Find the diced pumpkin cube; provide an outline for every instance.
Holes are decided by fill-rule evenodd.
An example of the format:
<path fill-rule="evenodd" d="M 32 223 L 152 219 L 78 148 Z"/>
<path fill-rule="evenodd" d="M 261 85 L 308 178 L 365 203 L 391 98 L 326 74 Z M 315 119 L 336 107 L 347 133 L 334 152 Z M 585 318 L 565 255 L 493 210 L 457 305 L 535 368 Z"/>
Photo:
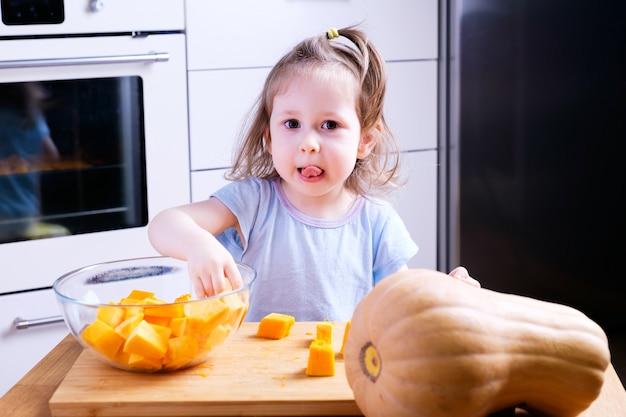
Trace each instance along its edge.
<path fill-rule="evenodd" d="M 343 355 L 344 350 L 346 343 L 350 327 L 351 321 L 349 320 L 347 320 L 344 331 L 342 344 L 340 350 L 339 354 Z"/>
<path fill-rule="evenodd" d="M 163 306 L 155 305 L 148 305 L 144 307 L 144 311 L 145 315 L 150 316 L 166 317 L 167 318 L 182 317 L 185 315 L 184 311 L 183 304 L 168 304 Z"/>
<path fill-rule="evenodd" d="M 149 298 L 154 297 L 154 293 L 152 292 L 134 289 L 129 294 L 126 298 L 130 299 L 143 300 Z"/>
<path fill-rule="evenodd" d="M 121 323 L 115 327 L 115 332 L 119 335 L 124 339 L 128 339 L 128 338 L 137 325 L 143 320 L 143 314 L 138 314 L 128 318 Z"/>
<path fill-rule="evenodd" d="M 131 317 L 139 315 L 143 316 L 143 307 L 139 306 L 134 306 L 130 307 L 124 307 L 125 313 L 125 319 L 127 319 Z"/>
<path fill-rule="evenodd" d="M 144 320 L 145 320 L 151 324 L 154 324 L 162 326 L 169 326 L 170 322 L 171 319 L 169 317 L 165 317 L 149 315 L 145 314 L 147 315 L 144 315 Z"/>
<path fill-rule="evenodd" d="M 174 301 L 176 303 L 188 301 L 192 300 L 191 299 L 191 294 L 187 293 L 189 294 L 184 294 L 176 298 Z"/>
<path fill-rule="evenodd" d="M 324 322 L 317 323 L 316 328 L 316 339 L 322 340 L 327 343 L 332 344 L 333 327 L 333 322 L 324 321 Z"/>
<path fill-rule="evenodd" d="M 131 353 L 125 352 L 121 348 L 117 353 L 115 357 L 113 359 L 116 363 L 121 365 L 128 366 L 129 358 L 130 360 Z"/>
<path fill-rule="evenodd" d="M 166 304 L 166 301 L 160 299 L 153 296 L 152 297 L 148 297 L 141 300 L 142 301 L 141 304 L 146 305 L 157 305 Z"/>
<path fill-rule="evenodd" d="M 81 335 L 84 341 L 91 345 L 96 350 L 108 358 L 114 358 L 120 348 L 124 343 L 124 339 L 118 335 L 112 327 L 97 318 L 93 323 L 85 327 Z"/>
<path fill-rule="evenodd" d="M 168 337 L 163 337 L 155 328 L 155 327 L 144 320 L 142 320 L 134 329 L 126 341 L 123 348 L 125 352 L 134 353 L 148 358 L 159 359 L 163 357 L 167 349 L 167 341 Z"/>
<path fill-rule="evenodd" d="M 149 323 L 153 328 L 159 334 L 161 338 L 167 341 L 170 338 L 171 334 L 171 328 L 170 328 L 166 326 L 162 326 L 157 324 Z"/>
<path fill-rule="evenodd" d="M 113 328 L 120 324 L 125 318 L 125 313 L 124 309 L 117 306 L 114 304 L 110 306 L 102 306 L 98 308 L 97 313 L 97 318 L 108 325 Z"/>
<path fill-rule="evenodd" d="M 187 321 L 187 317 L 180 317 L 178 318 L 172 318 L 169 325 L 172 331 L 172 336 L 175 337 L 183 336 L 185 334 L 185 330 Z"/>
<path fill-rule="evenodd" d="M 209 349 L 213 349 L 214 347 L 218 346 L 225 340 L 232 330 L 232 327 L 228 324 L 224 324 L 216 327 L 211 333 L 204 346 Z"/>
<path fill-rule="evenodd" d="M 262 318 L 257 330 L 257 336 L 259 337 L 273 339 L 280 339 L 289 335 L 292 327 L 295 322 L 295 318 L 292 316 L 280 313 L 270 313 Z"/>
<path fill-rule="evenodd" d="M 332 346 L 323 340 L 315 339 L 312 342 L 309 348 L 309 353 L 308 362 L 306 370 L 306 374 L 310 376 L 334 376 L 335 372 L 335 355 Z"/>
<path fill-rule="evenodd" d="M 189 303 L 184 305 L 184 309 L 188 319 L 185 332 L 201 335 L 209 335 L 214 328 L 221 324 L 229 317 L 230 311 L 229 307 L 218 299 L 202 301 Z"/>
<path fill-rule="evenodd" d="M 160 370 L 163 366 L 161 358 L 154 358 L 146 357 L 142 355 L 134 353 L 130 353 L 127 364 L 128 366 L 141 369 L 152 370 Z"/>
<path fill-rule="evenodd" d="M 168 340 L 168 349 L 165 358 L 162 360 L 165 367 L 177 368 L 182 366 L 194 359 L 198 352 L 198 345 L 196 339 L 190 335 L 186 335 L 179 337 L 175 337 Z"/>
<path fill-rule="evenodd" d="M 235 293 L 224 297 L 220 299 L 221 301 L 229 307 L 230 312 L 229 316 L 227 320 L 230 325 L 234 327 L 238 327 L 243 319 L 247 308 L 246 305 L 241 298 L 239 294 Z"/>

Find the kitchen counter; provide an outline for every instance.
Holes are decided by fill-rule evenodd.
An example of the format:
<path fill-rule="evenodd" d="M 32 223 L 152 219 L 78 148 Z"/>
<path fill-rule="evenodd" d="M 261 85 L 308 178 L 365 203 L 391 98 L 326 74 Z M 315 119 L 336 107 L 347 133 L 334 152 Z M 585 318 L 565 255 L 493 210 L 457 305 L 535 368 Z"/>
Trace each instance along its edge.
<path fill-rule="evenodd" d="M 0 399 L 0 409 L 6 415 L 14 417 L 45 417 L 52 416 L 48 407 L 48 402 L 67 373 L 83 350 L 71 335 L 68 335 L 24 377 Z M 626 415 L 626 393 L 623 384 L 611 364 L 606 372 L 606 379 L 601 393 L 597 400 L 584 412 L 579 416 L 584 417 L 609 417 Z M 516 415 L 529 415 L 520 410 Z"/>

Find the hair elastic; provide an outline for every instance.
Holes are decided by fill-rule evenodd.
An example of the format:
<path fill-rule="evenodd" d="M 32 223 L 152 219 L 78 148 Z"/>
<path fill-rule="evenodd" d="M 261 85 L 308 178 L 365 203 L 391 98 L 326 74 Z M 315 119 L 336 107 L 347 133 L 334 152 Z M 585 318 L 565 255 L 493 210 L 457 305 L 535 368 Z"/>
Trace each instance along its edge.
<path fill-rule="evenodd" d="M 339 37 L 339 35 L 338 30 L 334 28 L 330 28 L 326 33 L 326 35 L 327 39 L 331 40 Z"/>

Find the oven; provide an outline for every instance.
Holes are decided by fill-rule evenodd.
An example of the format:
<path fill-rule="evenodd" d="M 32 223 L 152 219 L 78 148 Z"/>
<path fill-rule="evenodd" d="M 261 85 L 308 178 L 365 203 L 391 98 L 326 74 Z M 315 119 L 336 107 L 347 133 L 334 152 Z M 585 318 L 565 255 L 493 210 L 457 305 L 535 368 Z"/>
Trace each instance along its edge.
<path fill-rule="evenodd" d="M 150 217 L 163 208 L 190 201 L 184 15 L 184 3 L 176 0 L 57 0 L 1 0 L 2 24 L 0 28 L 0 110 L 18 115 L 0 116 L 0 179 L 0 258 L 2 262 L 0 294 L 50 286 L 55 277 L 70 270 L 93 262 L 152 254 L 145 227 Z M 49 137 L 54 150 L 46 151 L 47 144 L 25 145 L 34 134 L 19 134 L 23 126 L 11 127 L 12 121 L 31 126 L 36 135 Z"/>
<path fill-rule="evenodd" d="M 89 264 L 118 259 L 155 255 L 147 237 L 146 224 L 159 210 L 190 201 L 190 186 L 184 0 L 0 0 L 0 191 L 0 315 L 3 321 L 0 336 L 3 347 L 19 328 L 46 321 L 34 307 L 42 301 L 28 301 L 27 295 L 32 292 L 48 291 L 56 278 L 69 271 Z M 17 296 L 21 301 L 9 305 L 1 300 Z M 51 293 L 42 299 L 55 304 Z"/>

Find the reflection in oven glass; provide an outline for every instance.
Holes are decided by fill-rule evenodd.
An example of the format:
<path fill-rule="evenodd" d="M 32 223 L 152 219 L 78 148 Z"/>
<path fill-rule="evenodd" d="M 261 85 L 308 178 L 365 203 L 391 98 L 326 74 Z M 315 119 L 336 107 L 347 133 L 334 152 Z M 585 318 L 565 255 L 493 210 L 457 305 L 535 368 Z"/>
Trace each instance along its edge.
<path fill-rule="evenodd" d="M 143 114 L 142 80 L 139 76 L 110 78 L 50 81 L 34 83 L 0 83 L 0 243 L 144 226 L 147 222 L 147 208 Z"/>

